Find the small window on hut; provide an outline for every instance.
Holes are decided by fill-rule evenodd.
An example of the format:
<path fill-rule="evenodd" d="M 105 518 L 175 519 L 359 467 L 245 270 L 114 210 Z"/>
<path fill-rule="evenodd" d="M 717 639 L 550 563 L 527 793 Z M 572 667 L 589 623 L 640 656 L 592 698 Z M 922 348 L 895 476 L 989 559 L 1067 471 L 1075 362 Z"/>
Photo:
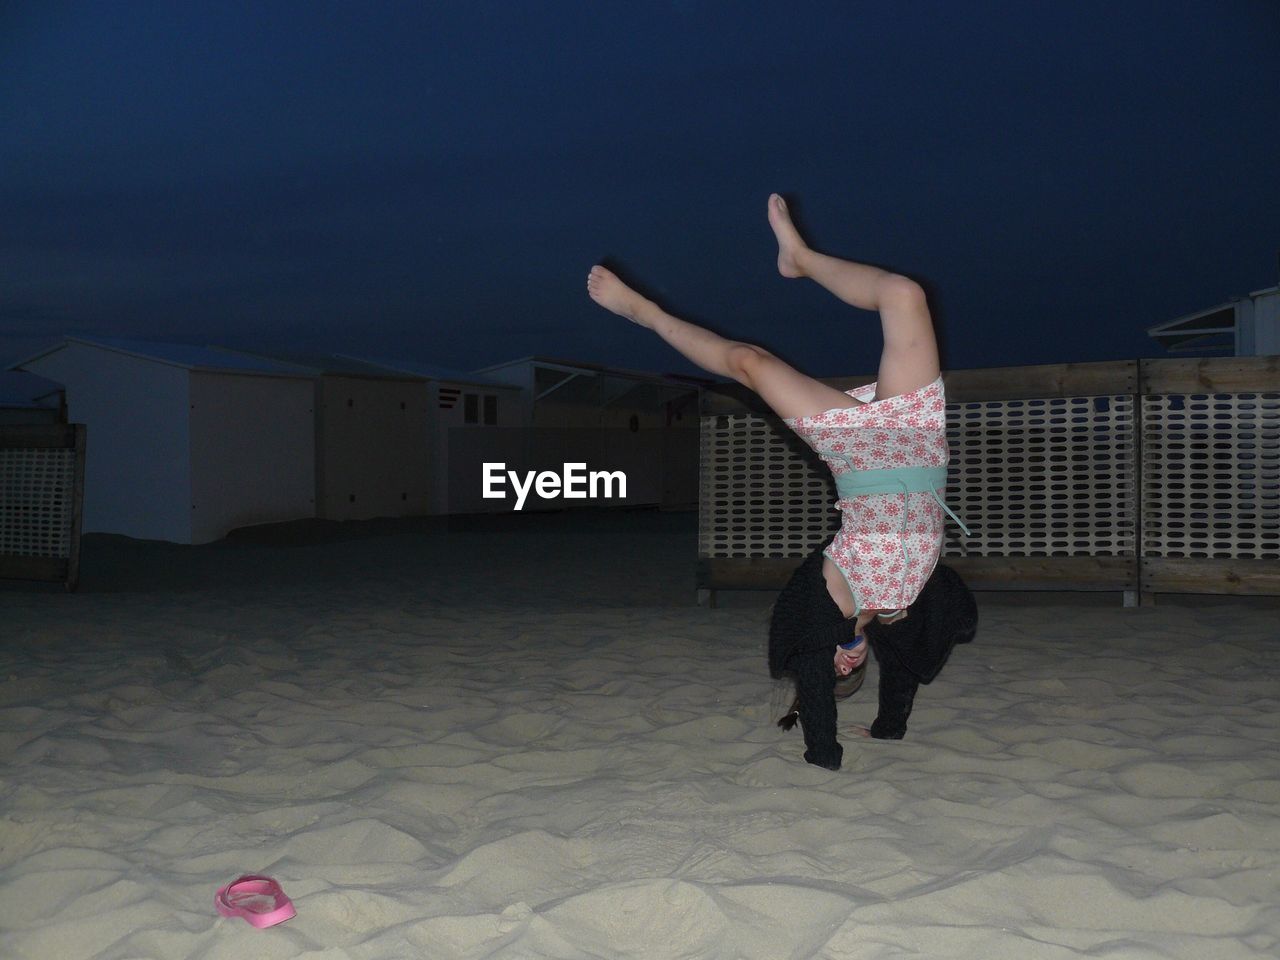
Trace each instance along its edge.
<path fill-rule="evenodd" d="M 498 399 L 496 395 L 484 395 L 483 419 L 484 425 L 497 425 L 498 420 L 497 403 Z"/>
<path fill-rule="evenodd" d="M 464 394 L 464 422 L 468 424 L 475 424 L 479 422 L 479 395 L 470 393 Z"/>

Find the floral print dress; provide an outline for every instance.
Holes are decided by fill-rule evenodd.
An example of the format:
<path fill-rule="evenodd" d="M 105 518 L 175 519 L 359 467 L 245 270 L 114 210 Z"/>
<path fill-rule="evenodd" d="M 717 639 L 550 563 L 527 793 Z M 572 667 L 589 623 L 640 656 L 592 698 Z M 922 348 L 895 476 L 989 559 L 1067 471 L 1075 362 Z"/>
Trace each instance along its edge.
<path fill-rule="evenodd" d="M 917 597 L 939 559 L 947 513 L 939 497 L 929 490 L 842 497 L 836 502 L 842 516 L 841 528 L 823 552 L 836 564 L 851 588 L 858 613 L 865 609 L 894 610 L 905 608 Z M 835 408 L 812 416 L 784 419 L 785 423 L 820 456 L 838 479 L 842 473 L 917 467 L 946 467 L 948 460 L 943 380 L 939 379 L 907 394 L 874 401 L 875 383 L 846 392 L 863 404 L 849 408 Z"/>

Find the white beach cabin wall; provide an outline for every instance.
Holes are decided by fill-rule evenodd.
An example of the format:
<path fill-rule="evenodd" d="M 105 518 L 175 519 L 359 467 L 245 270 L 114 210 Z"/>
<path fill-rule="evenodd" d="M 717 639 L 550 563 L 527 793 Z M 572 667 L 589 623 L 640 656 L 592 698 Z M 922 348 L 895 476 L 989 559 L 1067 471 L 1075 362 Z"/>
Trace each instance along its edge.
<path fill-rule="evenodd" d="M 255 524 L 315 516 L 315 477 L 314 388 L 311 379 L 190 371 L 190 473 L 189 543 L 204 543 L 219 539 L 232 529 Z"/>
<path fill-rule="evenodd" d="M 418 378 L 346 376 L 326 372 L 318 381 L 317 451 L 316 458 L 317 516 L 341 521 L 426 514 L 430 510 L 431 470 L 428 437 L 430 415 L 427 382 Z"/>
<path fill-rule="evenodd" d="M 457 371 L 407 359 L 386 360 L 341 355 L 336 359 L 360 365 L 366 371 L 418 381 L 417 394 L 425 399 L 419 445 L 425 460 L 425 511 L 431 514 L 490 512 L 505 508 L 497 501 L 482 498 L 482 462 L 522 462 L 527 439 L 519 428 L 523 423 L 523 397 L 519 386 L 488 377 Z"/>
<path fill-rule="evenodd" d="M 532 499 L 527 509 L 561 509 L 577 505 L 626 507 L 639 505 L 686 506 L 696 503 L 698 487 L 698 384 L 657 374 L 535 356 L 480 369 L 481 375 L 510 383 L 522 389 L 522 422 L 526 428 L 530 469 L 559 471 L 567 462 L 585 462 L 589 471 L 620 471 L 627 477 L 627 496 L 601 500 L 569 501 Z M 688 403 L 688 419 L 672 415 L 682 401 Z"/>
<path fill-rule="evenodd" d="M 432 380 L 429 392 L 433 421 L 431 449 L 434 463 L 432 512 L 454 514 L 510 511 L 510 502 L 483 498 L 483 463 L 507 463 L 510 469 L 523 468 L 528 459 L 528 434 L 524 428 L 524 393 L 517 386 L 478 378 L 474 380 L 460 378 Z M 485 403 L 493 404 L 493 422 L 485 423 Z M 476 421 L 468 422 L 468 402 L 475 404 Z"/>
<path fill-rule="evenodd" d="M 64 385 L 69 419 L 87 425 L 83 532 L 101 532 L 190 544 L 217 540 L 239 525 L 314 517 L 314 376 L 302 369 L 205 348 L 93 338 L 71 338 L 18 366 Z"/>
<path fill-rule="evenodd" d="M 187 369 L 76 341 L 68 341 L 61 348 L 23 364 L 24 369 L 65 385 L 69 421 L 87 424 L 82 532 L 119 533 L 137 538 L 191 542 L 189 385 Z"/>
<path fill-rule="evenodd" d="M 1238 305 L 1239 318 L 1236 355 L 1249 356 L 1269 356 L 1280 355 L 1280 287 L 1252 292 L 1249 298 Z"/>

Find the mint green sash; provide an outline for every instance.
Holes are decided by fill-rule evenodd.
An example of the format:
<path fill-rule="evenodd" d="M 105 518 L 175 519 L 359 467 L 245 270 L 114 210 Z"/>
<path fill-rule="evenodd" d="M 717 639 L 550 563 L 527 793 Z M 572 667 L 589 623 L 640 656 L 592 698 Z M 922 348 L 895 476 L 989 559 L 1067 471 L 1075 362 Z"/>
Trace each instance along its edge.
<path fill-rule="evenodd" d="M 939 492 L 946 489 L 947 481 L 947 468 L 943 466 L 931 467 L 917 466 L 868 470 L 852 470 L 834 476 L 838 495 L 842 499 L 866 495 L 889 494 L 906 494 L 916 492 L 930 492 L 947 515 L 963 530 L 966 536 L 972 536 L 969 529 L 946 504 Z M 904 533 L 906 520 L 904 510 Z"/>
<path fill-rule="evenodd" d="M 940 488 L 945 489 L 947 482 L 947 468 L 943 466 L 933 467 L 904 467 L 869 470 L 852 470 L 835 476 L 836 488 L 841 498 L 875 494 L 887 494 L 935 491 Z"/>

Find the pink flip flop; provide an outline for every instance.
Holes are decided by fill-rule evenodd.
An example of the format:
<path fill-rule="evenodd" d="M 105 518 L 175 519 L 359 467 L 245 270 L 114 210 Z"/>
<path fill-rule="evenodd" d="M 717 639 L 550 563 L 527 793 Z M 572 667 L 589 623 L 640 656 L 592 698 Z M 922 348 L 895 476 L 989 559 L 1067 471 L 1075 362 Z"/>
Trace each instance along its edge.
<path fill-rule="evenodd" d="M 295 916 L 296 912 L 291 900 L 284 893 L 278 882 L 272 878 L 260 875 L 244 875 L 218 890 L 215 899 L 215 906 L 219 914 L 225 917 L 242 917 L 254 927 L 265 928 L 284 922 Z"/>

